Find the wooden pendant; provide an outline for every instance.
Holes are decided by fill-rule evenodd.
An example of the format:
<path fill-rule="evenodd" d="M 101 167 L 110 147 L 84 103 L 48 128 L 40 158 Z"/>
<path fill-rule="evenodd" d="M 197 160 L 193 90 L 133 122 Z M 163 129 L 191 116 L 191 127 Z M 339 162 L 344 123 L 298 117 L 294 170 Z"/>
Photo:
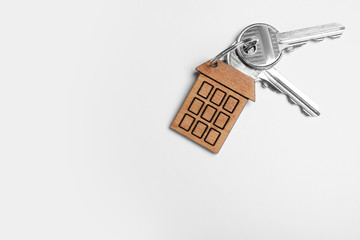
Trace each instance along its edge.
<path fill-rule="evenodd" d="M 195 83 L 171 125 L 171 128 L 175 130 L 213 152 L 218 153 L 233 126 L 244 107 L 248 99 L 255 101 L 255 83 L 254 79 L 250 77 L 221 61 L 217 61 L 217 67 L 212 67 L 209 61 L 196 68 L 200 73 Z"/>

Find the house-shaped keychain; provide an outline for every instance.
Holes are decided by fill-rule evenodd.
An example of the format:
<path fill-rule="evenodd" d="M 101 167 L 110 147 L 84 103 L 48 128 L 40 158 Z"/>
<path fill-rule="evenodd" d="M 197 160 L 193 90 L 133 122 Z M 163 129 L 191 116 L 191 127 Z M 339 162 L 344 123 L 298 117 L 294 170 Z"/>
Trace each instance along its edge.
<path fill-rule="evenodd" d="M 171 125 L 171 128 L 175 130 L 213 152 L 218 153 L 241 112 L 249 99 L 255 102 L 255 83 L 254 79 L 250 77 L 221 61 L 217 61 L 217 66 L 212 66 L 210 60 L 196 68 L 200 73 L 196 81 Z"/>

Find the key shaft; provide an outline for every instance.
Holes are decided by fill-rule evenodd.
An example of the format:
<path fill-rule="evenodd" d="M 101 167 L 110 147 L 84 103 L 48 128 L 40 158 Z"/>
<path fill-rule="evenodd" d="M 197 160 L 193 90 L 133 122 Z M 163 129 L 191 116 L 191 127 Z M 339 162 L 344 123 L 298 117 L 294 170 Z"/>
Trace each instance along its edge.
<path fill-rule="evenodd" d="M 289 81 L 283 76 L 274 68 L 262 71 L 259 76 L 261 80 L 266 82 L 280 92 L 286 95 L 289 99 L 291 101 L 300 107 L 307 115 L 312 116 L 319 116 L 320 114 L 319 108 L 317 104 L 301 91 L 293 84 Z"/>
<path fill-rule="evenodd" d="M 291 50 L 295 47 L 301 46 L 305 44 L 309 41 L 321 41 L 325 38 L 337 38 L 341 36 L 345 30 L 345 28 L 343 25 L 336 23 L 331 23 L 329 24 L 321 25 L 313 27 L 305 28 L 276 34 L 278 41 L 279 46 L 281 50 Z"/>

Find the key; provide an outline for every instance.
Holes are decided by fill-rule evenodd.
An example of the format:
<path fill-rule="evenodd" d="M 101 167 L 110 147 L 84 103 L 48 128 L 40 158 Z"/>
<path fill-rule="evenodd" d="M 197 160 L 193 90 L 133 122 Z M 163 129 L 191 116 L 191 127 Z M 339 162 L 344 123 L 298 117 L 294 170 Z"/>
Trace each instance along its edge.
<path fill-rule="evenodd" d="M 290 102 L 299 106 L 302 112 L 307 116 L 319 116 L 320 114 L 318 105 L 307 96 L 303 93 L 293 84 L 289 81 L 283 76 L 274 68 L 267 70 L 259 70 L 250 68 L 244 64 L 240 60 L 235 53 L 229 53 L 226 57 L 226 62 L 230 65 L 242 72 L 255 79 L 261 81 L 263 88 L 267 87 L 279 93 L 285 94 Z"/>
<path fill-rule="evenodd" d="M 309 116 L 320 116 L 318 105 L 298 89 L 276 70 L 271 68 L 280 60 L 283 51 L 289 51 L 305 44 L 309 41 L 318 41 L 322 40 L 326 37 L 333 38 L 337 38 L 341 36 L 345 29 L 342 25 L 334 23 L 324 25 L 287 32 L 280 33 L 273 27 L 267 24 L 253 24 L 243 30 L 238 39 L 239 42 L 242 38 L 257 37 L 259 40 L 256 46 L 249 48 L 242 47 L 237 49 L 236 54 L 230 52 L 227 56 L 227 60 L 228 64 L 245 73 L 262 81 L 263 86 L 268 86 L 272 89 L 285 94 L 291 102 L 301 107 L 302 112 Z M 245 63 L 244 65 L 241 61 Z"/>
<path fill-rule="evenodd" d="M 303 45 L 310 41 L 320 41 L 326 38 L 339 38 L 345 30 L 345 27 L 336 23 L 327 24 L 314 27 L 301 29 L 293 31 L 281 33 L 275 28 L 267 24 L 262 23 L 254 24 L 244 29 L 238 38 L 238 42 L 251 37 L 258 36 L 259 41 L 256 47 L 252 49 L 240 48 L 235 51 L 245 64 L 253 68 L 262 70 L 269 69 L 277 63 L 281 59 L 283 51 L 291 51 L 295 48 Z"/>
<path fill-rule="evenodd" d="M 238 57 L 233 53 L 231 53 L 226 56 L 226 62 L 240 71 L 257 80 L 261 81 L 263 88 L 267 87 L 279 93 L 285 94 L 290 102 L 299 106 L 302 112 L 307 116 L 319 116 L 320 114 L 318 105 L 307 96 L 303 93 L 293 84 L 289 81 L 283 76 L 274 68 L 267 70 L 258 70 L 250 68 L 243 64 Z"/>
<path fill-rule="evenodd" d="M 341 36 L 345 29 L 342 25 L 335 23 L 331 23 L 329 24 L 323 25 L 307 28 L 277 34 L 278 43 L 281 49 L 287 51 L 292 51 L 295 47 L 299 47 L 305 44 L 309 41 L 320 41 L 324 40 L 324 38 L 328 37 L 333 39 L 341 37 Z"/>
<path fill-rule="evenodd" d="M 275 68 L 271 68 L 271 69 L 263 71 L 259 74 L 259 79 L 269 84 L 274 88 L 281 93 L 285 94 L 291 102 L 299 106 L 304 113 L 309 116 L 319 116 L 320 114 L 318 105 L 314 102 L 307 96 L 303 93 L 293 84 L 278 72 Z"/>
<path fill-rule="evenodd" d="M 239 58 L 233 53 L 231 53 L 226 56 L 226 62 L 237 69 L 251 77 L 261 82 L 263 87 L 267 87 L 275 91 L 286 95 L 291 103 L 298 105 L 303 113 L 308 116 L 320 116 L 319 106 L 307 96 L 303 93 L 293 84 L 289 81 L 283 76 L 274 68 L 267 70 L 258 70 L 250 68 L 243 64 Z M 292 95 L 298 96 L 295 98 L 291 98 Z M 298 101 L 299 98 L 303 101 Z"/>

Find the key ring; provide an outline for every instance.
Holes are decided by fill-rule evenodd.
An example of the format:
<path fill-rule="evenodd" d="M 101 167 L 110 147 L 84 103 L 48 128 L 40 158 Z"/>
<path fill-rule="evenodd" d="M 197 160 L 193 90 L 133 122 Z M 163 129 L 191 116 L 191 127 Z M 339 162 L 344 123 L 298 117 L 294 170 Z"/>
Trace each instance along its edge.
<path fill-rule="evenodd" d="M 247 49 L 249 49 L 255 46 L 259 41 L 260 40 L 256 37 L 252 37 L 243 41 L 238 42 L 233 45 L 232 45 L 223 51 L 213 58 L 211 60 L 211 64 L 210 62 L 211 67 L 216 67 L 217 65 L 217 61 L 224 56 L 229 53 L 233 51 L 240 46 L 244 45 Z"/>

